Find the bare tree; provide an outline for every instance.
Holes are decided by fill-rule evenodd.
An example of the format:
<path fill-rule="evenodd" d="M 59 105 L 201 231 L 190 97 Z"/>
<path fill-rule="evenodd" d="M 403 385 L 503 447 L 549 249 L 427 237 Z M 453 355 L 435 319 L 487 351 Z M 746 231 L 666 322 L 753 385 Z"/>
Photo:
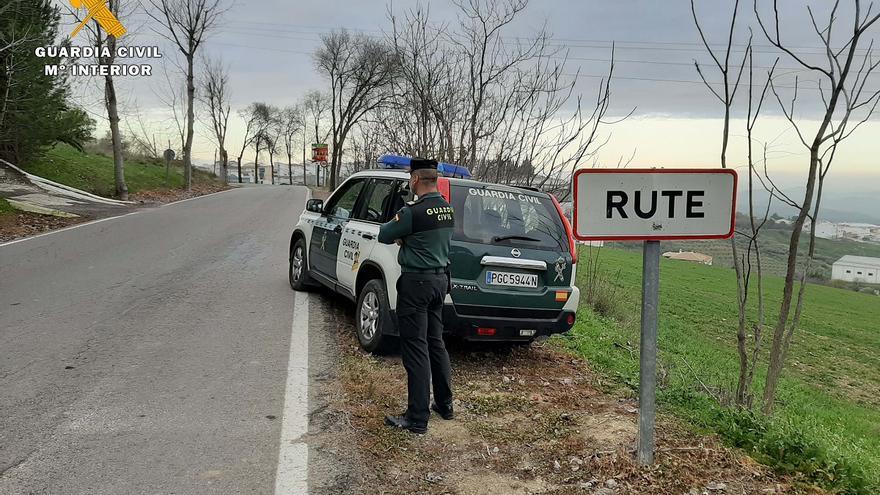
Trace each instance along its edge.
<path fill-rule="evenodd" d="M 321 133 L 321 128 L 324 122 L 330 103 L 329 96 L 317 90 L 313 90 L 306 93 L 303 98 L 302 105 L 305 118 L 308 122 L 309 127 L 314 130 L 314 143 L 322 143 L 326 141 L 330 133 L 330 129 L 325 129 Z M 304 137 L 303 148 L 303 159 L 304 181 L 305 179 L 305 168 L 307 139 L 305 139 L 306 131 L 304 127 L 303 133 Z M 315 164 L 316 186 L 320 186 L 320 169 L 317 163 Z"/>
<path fill-rule="evenodd" d="M 579 73 L 571 74 L 566 69 L 568 59 L 544 30 L 511 43 L 504 32 L 527 7 L 527 0 L 470 0 L 457 3 L 461 14 L 455 28 L 433 24 L 426 9 L 416 8 L 399 16 L 389 11 L 392 30 L 386 41 L 393 47 L 399 72 L 390 85 L 393 98 L 370 117 L 381 126 L 384 147 L 391 151 L 432 156 L 454 163 L 469 165 L 473 173 L 487 180 L 520 185 L 537 186 L 566 198 L 569 194 L 570 175 L 573 169 L 596 155 L 609 138 L 600 136 L 600 126 L 615 122 L 605 117 L 610 108 L 614 53 L 613 47 L 607 76 L 600 80 L 595 100 L 591 102 L 574 92 Z"/>
<path fill-rule="evenodd" d="M 254 113 L 254 138 L 252 142 L 255 151 L 254 166 L 254 178 L 255 184 L 260 179 L 259 174 L 259 157 L 261 149 L 265 149 L 265 146 L 268 142 L 268 129 L 271 123 L 271 107 L 264 103 L 254 103 L 252 108 Z"/>
<path fill-rule="evenodd" d="M 238 182 L 242 184 L 242 159 L 245 152 L 259 137 L 260 122 L 265 104 L 261 103 L 253 103 L 244 109 L 238 111 L 238 115 L 245 120 L 245 130 L 240 151 L 237 157 L 237 168 Z"/>
<path fill-rule="evenodd" d="M 468 155 L 467 163 L 478 171 L 478 149 L 488 153 L 487 147 L 481 147 L 479 141 L 493 134 L 513 108 L 509 99 L 510 81 L 517 77 L 514 69 L 541 55 L 555 55 L 556 51 L 549 49 L 547 32 L 543 29 L 522 43 L 506 44 L 501 34 L 528 5 L 528 0 L 453 0 L 460 11 L 459 19 L 460 31 L 450 38 L 464 54 L 467 108 L 467 131 L 461 135 L 460 147 L 465 148 Z"/>
<path fill-rule="evenodd" d="M 202 95 L 203 102 L 207 107 L 212 135 L 219 148 L 221 167 L 220 172 L 223 178 L 224 183 L 227 182 L 228 152 L 226 148 L 226 139 L 231 108 L 230 105 L 229 70 L 218 60 L 213 61 L 207 60 L 203 68 Z"/>
<path fill-rule="evenodd" d="M 727 168 L 727 155 L 730 131 L 730 118 L 735 97 L 738 90 L 746 63 L 745 55 L 739 63 L 731 64 L 731 58 L 739 11 L 739 0 L 735 0 L 726 38 L 726 46 L 723 52 L 718 54 L 708 41 L 697 16 L 694 0 L 690 2 L 693 20 L 705 49 L 710 56 L 714 66 L 722 77 L 720 93 L 707 79 L 699 62 L 695 58 L 694 65 L 696 70 L 707 89 L 723 105 L 723 126 L 721 139 L 720 162 L 722 168 Z M 738 312 L 737 345 L 740 370 L 736 394 L 736 403 L 741 406 L 745 404 L 750 384 L 745 381 L 749 366 L 746 345 L 748 282 L 744 268 L 745 260 L 740 258 L 735 237 L 731 237 L 730 244 L 737 283 L 737 304 Z M 747 45 L 746 56 L 751 52 L 751 33 Z"/>
<path fill-rule="evenodd" d="M 384 43 L 360 34 L 352 34 L 345 30 L 339 30 L 321 36 L 321 45 L 315 53 L 315 62 L 318 69 L 329 81 L 330 86 L 331 142 L 331 162 L 330 189 L 335 188 L 341 164 L 346 138 L 353 127 L 369 112 L 374 110 L 390 98 L 390 93 L 383 89 L 390 84 L 395 74 L 397 66 L 392 50 Z"/>
<path fill-rule="evenodd" d="M 194 66 L 196 54 L 204 39 L 205 35 L 218 26 L 219 20 L 228 9 L 223 0 L 149 0 L 153 8 L 145 10 L 151 18 L 162 25 L 163 30 L 157 30 L 158 33 L 175 44 L 186 60 L 186 136 L 183 152 L 186 191 L 192 190 L 192 148 L 195 120 L 194 104 L 195 94 L 195 73 Z"/>
<path fill-rule="evenodd" d="M 125 121 L 129 139 L 130 139 L 135 150 L 142 156 L 153 159 L 159 159 L 162 155 L 162 150 L 156 139 L 155 133 L 150 130 L 144 121 L 139 107 L 135 105 L 134 110 L 129 113 L 130 117 Z M 133 119 L 136 128 L 132 123 Z"/>
<path fill-rule="evenodd" d="M 303 131 L 304 127 L 304 117 L 301 107 L 297 105 L 285 107 L 280 113 L 276 123 L 277 127 L 276 134 L 283 143 L 285 153 L 288 159 L 288 173 L 290 185 L 293 185 L 293 174 L 292 170 L 293 164 L 292 160 L 295 149 L 295 136 Z M 305 185 L 305 163 L 303 160 L 303 185 Z"/>
<path fill-rule="evenodd" d="M 275 170 L 274 157 L 277 153 L 279 149 L 279 132 L 280 111 L 277 107 L 269 106 L 268 113 L 263 132 L 263 137 L 265 148 L 269 154 L 270 166 L 270 178 L 271 184 L 275 185 Z"/>
<path fill-rule="evenodd" d="M 104 84 L 104 102 L 107 113 L 112 144 L 114 167 L 114 180 L 116 196 L 124 200 L 128 200 L 128 191 L 124 175 L 124 161 L 122 145 L 122 137 L 119 125 L 120 120 L 115 80 L 112 73 L 108 72 L 103 76 Z M 97 56 L 97 64 L 102 65 L 110 65 L 114 63 L 118 42 L 116 36 L 105 32 L 101 24 L 94 19 L 89 23 L 89 17 L 83 16 L 75 10 L 69 9 L 70 13 L 85 26 L 91 44 L 99 48 L 99 54 L 105 46 L 109 56 Z M 125 17 L 122 10 L 123 0 L 108 0 L 107 8 L 117 19 Z"/>
<path fill-rule="evenodd" d="M 162 72 L 164 81 L 152 86 L 151 90 L 156 97 L 168 111 L 168 117 L 164 123 L 166 127 L 165 131 L 173 134 L 182 153 L 186 144 L 186 104 L 183 85 L 168 70 L 168 64 L 162 64 Z M 176 65 L 176 61 L 172 59 L 171 64 Z"/>
<path fill-rule="evenodd" d="M 770 358 L 763 396 L 763 410 L 766 415 L 772 412 L 777 388 L 794 332 L 797 328 L 802 314 L 807 277 L 814 256 L 815 232 L 822 196 L 824 181 L 834 159 L 838 146 L 871 117 L 880 99 L 880 91 L 866 90 L 866 84 L 880 62 L 873 60 L 873 39 L 868 34 L 880 17 L 880 13 L 873 13 L 873 3 L 863 10 L 861 0 L 853 0 L 852 20 L 841 41 L 833 36 L 834 28 L 845 22 L 838 12 L 840 1 L 835 1 L 830 7 L 826 22 L 821 24 L 810 6 L 807 10 L 812 26 L 821 43 L 824 61 L 817 62 L 782 39 L 778 1 L 772 1 L 773 17 L 768 21 L 759 11 L 758 0 L 754 0 L 753 7 L 759 26 L 770 43 L 803 68 L 818 77 L 821 117 L 819 125 L 812 132 L 796 119 L 795 113 L 799 92 L 799 78 L 795 76 L 791 97 L 784 100 L 779 88 L 771 79 L 771 89 L 783 113 L 809 155 L 804 196 L 798 202 L 782 195 L 784 201 L 798 209 L 789 242 L 785 278 L 778 316 L 774 327 Z M 798 255 L 803 228 L 807 219 L 811 221 L 808 251 L 800 263 Z M 796 278 L 798 289 L 796 298 L 794 292 Z"/>

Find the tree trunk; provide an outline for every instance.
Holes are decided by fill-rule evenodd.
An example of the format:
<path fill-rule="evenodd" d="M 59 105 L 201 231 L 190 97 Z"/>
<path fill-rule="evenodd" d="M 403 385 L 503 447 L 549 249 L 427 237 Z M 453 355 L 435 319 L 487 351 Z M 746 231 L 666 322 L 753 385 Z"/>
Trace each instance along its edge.
<path fill-rule="evenodd" d="M 274 158 L 271 149 L 269 153 L 270 157 L 270 181 L 273 186 L 275 183 L 274 160 Z"/>
<path fill-rule="evenodd" d="M 238 156 L 237 163 L 238 183 L 241 184 L 242 182 L 242 169 L 241 165 L 242 155 Z"/>
<path fill-rule="evenodd" d="M 107 109 L 111 136 L 114 166 L 114 179 L 116 196 L 123 200 L 128 200 L 128 191 L 124 176 L 124 159 L 122 153 L 122 145 L 119 124 L 118 104 L 113 77 L 110 74 L 105 77 L 105 101 Z M 116 39 L 112 36 L 107 36 L 107 46 L 111 53 L 115 53 L 116 43 Z M 102 62 L 106 64 L 113 64 L 113 56 L 111 58 Z"/>
<path fill-rule="evenodd" d="M 185 180 L 185 185 L 186 191 L 191 191 L 192 187 L 192 146 L 194 134 L 194 97 L 195 93 L 194 76 L 194 58 L 191 51 L 187 58 L 187 108 L 186 139 L 183 152 L 184 158 Z"/>
<path fill-rule="evenodd" d="M 228 153 L 225 147 L 221 146 L 220 151 L 221 161 L 222 161 L 221 165 L 221 169 L 222 179 L 223 184 L 228 184 Z"/>
<path fill-rule="evenodd" d="M 292 166 L 292 155 L 288 153 L 288 167 L 289 181 L 289 185 L 293 185 Z"/>
<path fill-rule="evenodd" d="M 255 150 L 254 176 L 254 184 L 258 184 L 260 179 L 259 180 L 258 167 L 258 161 L 259 153 L 260 149 L 258 144 Z"/>
<path fill-rule="evenodd" d="M 775 327 L 763 397 L 763 413 L 768 415 L 772 413 L 778 382 L 784 365 L 783 342 L 791 306 L 796 270 L 799 242 L 805 220 L 809 209 L 812 203 L 818 165 L 818 150 L 820 143 L 817 139 L 811 148 L 810 166 L 804 201 L 793 225 L 788 251 L 787 268 L 780 311 Z M 824 129 L 818 135 L 824 135 Z"/>
<path fill-rule="evenodd" d="M 0 129 L 4 121 L 8 106 L 10 90 L 13 84 L 13 76 L 14 72 L 11 70 L 14 64 L 14 55 L 10 53 L 4 68 L 6 72 L 6 79 L 5 83 L 6 85 L 2 102 L 2 106 L 0 106 Z"/>

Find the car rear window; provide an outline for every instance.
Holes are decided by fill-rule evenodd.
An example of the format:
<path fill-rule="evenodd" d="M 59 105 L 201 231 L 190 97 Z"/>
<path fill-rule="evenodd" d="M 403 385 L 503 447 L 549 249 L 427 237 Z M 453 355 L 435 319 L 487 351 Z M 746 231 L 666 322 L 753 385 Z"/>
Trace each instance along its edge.
<path fill-rule="evenodd" d="M 551 199 L 545 195 L 523 191 L 512 192 L 505 190 L 495 189 L 490 186 L 476 187 L 465 185 L 452 185 L 451 190 L 452 205 L 456 213 L 456 224 L 453 239 L 462 241 L 549 250 L 567 250 L 568 243 L 564 228 Z"/>

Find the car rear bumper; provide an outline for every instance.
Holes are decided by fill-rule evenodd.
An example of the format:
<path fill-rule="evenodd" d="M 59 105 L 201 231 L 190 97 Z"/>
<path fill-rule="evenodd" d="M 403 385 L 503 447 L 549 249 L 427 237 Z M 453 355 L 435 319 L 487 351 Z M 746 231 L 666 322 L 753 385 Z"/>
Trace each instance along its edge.
<path fill-rule="evenodd" d="M 444 332 L 467 340 L 482 341 L 529 341 L 539 336 L 548 336 L 553 334 L 567 332 L 573 326 L 575 311 L 561 310 L 555 318 L 529 318 L 500 316 L 503 312 L 503 308 L 498 308 L 498 315 L 460 315 L 453 304 L 445 304 L 443 310 Z M 535 330 L 533 335 L 523 334 L 521 330 Z"/>

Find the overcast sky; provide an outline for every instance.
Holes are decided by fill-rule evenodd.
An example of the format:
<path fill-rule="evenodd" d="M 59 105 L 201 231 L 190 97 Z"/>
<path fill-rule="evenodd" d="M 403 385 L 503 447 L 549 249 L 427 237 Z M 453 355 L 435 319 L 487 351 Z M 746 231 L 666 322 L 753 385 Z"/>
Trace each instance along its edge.
<path fill-rule="evenodd" d="M 722 108 L 702 84 L 693 66 L 694 59 L 709 63 L 692 20 L 688 1 L 533 0 L 505 37 L 529 36 L 545 25 L 556 41 L 569 52 L 568 73 L 581 72 L 576 89 L 591 99 L 601 76 L 607 72 L 612 40 L 617 48 L 612 113 L 620 115 L 636 109 L 630 120 L 604 129 L 612 138 L 599 157 L 601 163 L 616 164 L 619 158 L 636 153 L 632 165 L 704 167 L 718 166 Z M 230 66 L 234 109 L 258 100 L 280 106 L 293 103 L 308 89 L 323 89 L 323 80 L 314 70 L 311 56 L 322 33 L 341 27 L 379 36 L 388 31 L 388 8 L 399 14 L 416 5 L 416 1 L 354 0 L 238 0 L 226 15 L 222 26 L 206 41 L 204 53 L 221 59 Z M 160 66 L 165 65 L 174 78 L 173 51 L 151 28 L 151 22 L 142 12 L 128 16 L 128 45 L 162 45 L 166 59 L 151 62 L 156 73 L 152 78 L 127 78 L 116 81 L 127 113 L 138 107 L 149 119 L 162 120 L 166 115 L 156 96 L 166 84 Z M 879 126 L 865 125 L 838 154 L 834 175 L 838 185 L 865 187 L 865 177 L 880 177 L 876 161 L 880 149 Z M 792 175 L 805 166 L 807 156 L 772 99 L 766 103 L 767 113 L 757 128 L 757 138 L 771 143 L 771 167 L 777 167 L 780 174 Z M 821 57 L 802 2 L 783 1 L 783 35 L 788 44 Z M 732 1 L 699 1 L 698 12 L 711 43 L 724 43 Z M 748 35 L 748 24 L 755 30 L 756 64 L 764 72 L 776 57 L 754 21 L 751 0 L 740 6 L 741 27 L 734 41 L 740 51 Z M 450 1 L 436 0 L 430 3 L 431 18 L 455 26 L 457 8 Z M 80 84 L 77 92 L 93 112 L 101 115 L 100 97 L 94 81 Z M 735 120 L 730 155 L 733 162 L 742 164 L 745 132 L 742 120 Z M 779 63 L 783 91 L 792 86 L 797 63 L 784 56 Z M 196 157 L 211 160 L 214 149 L 204 129 L 196 135 Z M 801 96 L 804 102 L 801 118 L 815 117 L 818 90 L 804 89 Z M 242 126 L 234 114 L 230 149 L 240 146 Z M 812 2 L 818 17 L 823 19 L 827 2 Z M 815 76 L 801 70 L 800 79 L 815 88 Z M 707 65 L 707 78 L 717 83 L 721 77 Z M 880 77 L 867 86 L 880 88 Z M 74 26 L 65 18 L 65 30 Z M 880 42 L 880 27 L 873 32 Z M 843 10 L 841 17 L 848 18 L 852 15 Z"/>

